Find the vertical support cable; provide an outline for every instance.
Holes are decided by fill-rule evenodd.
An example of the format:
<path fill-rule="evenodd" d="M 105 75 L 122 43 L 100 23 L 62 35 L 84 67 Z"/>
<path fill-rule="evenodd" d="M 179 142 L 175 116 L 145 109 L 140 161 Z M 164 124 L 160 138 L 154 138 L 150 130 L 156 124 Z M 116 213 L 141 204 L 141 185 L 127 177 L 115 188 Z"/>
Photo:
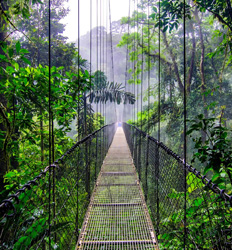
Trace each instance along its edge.
<path fill-rule="evenodd" d="M 160 0 L 159 2 L 159 24 L 158 29 L 159 27 L 158 36 L 158 48 L 159 52 L 158 67 L 158 141 L 160 141 L 160 125 L 161 107 L 160 102 L 161 104 L 161 59 L 160 55 L 161 51 L 161 33 L 160 16 Z"/>
<path fill-rule="evenodd" d="M 110 32 L 111 48 L 111 54 L 112 70 L 113 81 L 115 84 L 114 69 L 114 61 L 113 50 L 113 46 L 112 31 L 112 27 L 111 12 L 111 8 L 110 1 L 112 0 L 109 0 L 109 16 L 110 28 Z M 116 105 L 114 101 L 115 118 L 115 121 L 114 122 L 118 121 L 117 120 L 117 118 Z"/>
<path fill-rule="evenodd" d="M 149 10 L 149 6 L 150 0 L 148 0 L 147 10 L 148 26 L 148 115 L 147 130 L 147 134 L 149 134 L 150 128 L 149 120 L 150 112 L 150 55 L 149 57 L 150 51 L 150 25 L 149 14 L 150 16 Z M 148 175 L 149 157 L 149 150 L 150 152 L 149 145 L 149 138 L 147 138 L 146 157 L 146 161 L 145 178 L 146 182 L 145 187 L 145 200 L 147 200 L 148 196 Z"/>
<path fill-rule="evenodd" d="M 77 47 L 78 53 L 78 99 L 77 116 L 77 120 L 78 142 L 80 139 L 80 93 L 79 89 L 80 85 L 80 76 L 79 72 L 80 68 L 80 3 L 79 1 L 81 0 L 78 0 L 78 15 L 77 19 L 78 33 L 78 49 Z M 76 180 L 77 184 L 76 197 L 77 202 L 76 207 L 76 240 L 78 240 L 79 232 L 79 164 L 77 164 L 76 169 Z M 79 163 L 80 155 L 80 148 L 78 148 L 78 153 L 77 158 Z"/>
<path fill-rule="evenodd" d="M 100 15 L 100 49 L 99 47 L 100 51 L 100 56 L 99 60 L 100 68 L 100 83 L 102 87 L 102 22 L 101 24 L 102 17 L 102 0 L 100 0 L 100 11 L 99 9 Z M 102 117 L 101 102 L 102 104 L 101 98 L 99 103 L 100 107 L 100 114 Z M 101 144 L 101 149 L 102 147 L 102 142 Z M 102 159 L 101 157 L 101 161 L 102 163 Z"/>
<path fill-rule="evenodd" d="M 141 23 L 142 35 L 142 51 L 141 56 L 142 54 L 141 74 L 141 79 L 140 100 L 141 104 L 140 105 L 141 119 L 140 124 L 140 128 L 141 132 L 143 130 L 142 125 L 142 121 L 143 103 L 143 80 L 144 62 L 144 41 L 143 24 L 143 18 Z M 146 145 L 144 145 L 144 150 L 146 150 L 145 159 L 145 176 L 144 191 L 145 201 L 147 201 L 148 187 L 147 177 L 148 171 L 148 160 L 149 144 L 149 140 L 150 139 L 146 138 Z M 142 13 L 144 13 L 144 4 L 142 1 Z M 140 152 L 140 157 L 142 160 L 142 153 L 144 153 L 144 151 L 142 152 Z M 140 132 L 140 145 L 141 143 L 141 136 L 142 136 Z M 142 166 L 141 160 L 140 159 L 141 168 Z"/>
<path fill-rule="evenodd" d="M 139 58 L 138 47 L 139 41 L 140 43 L 139 38 L 139 24 L 138 20 L 139 22 L 138 17 L 138 0 L 137 1 L 136 3 L 137 7 L 137 19 L 136 17 L 137 25 L 137 46 L 136 50 L 137 54 L 137 67 L 139 67 L 139 62 L 138 64 Z M 138 80 L 139 78 L 139 73 L 137 77 L 136 76 L 137 80 L 137 122 L 136 126 L 139 127 L 138 122 L 138 118 L 139 104 L 138 100 L 139 92 L 139 84 L 138 86 L 139 82 Z M 137 72 L 139 72 L 138 70 Z"/>
<path fill-rule="evenodd" d="M 93 13 L 92 8 L 93 10 L 92 5 L 92 0 L 90 0 L 90 97 L 92 93 L 92 17 Z M 94 181 L 95 183 L 97 178 L 96 167 L 96 161 L 95 159 L 94 174 Z M 89 155 L 89 159 L 91 156 L 92 155 Z M 96 146 L 97 148 L 97 143 Z"/>
<path fill-rule="evenodd" d="M 128 19 L 128 37 L 127 42 L 126 57 L 126 63 L 125 78 L 125 91 L 127 90 L 126 87 L 127 88 L 128 72 L 129 55 L 129 41 L 128 43 L 130 32 L 130 12 L 131 0 L 129 0 L 129 4 Z M 125 105 L 127 104 L 124 104 L 123 113 L 123 121 L 126 121 L 125 118 L 127 119 L 127 113 L 125 111 Z"/>
<path fill-rule="evenodd" d="M 92 54 L 92 40 L 91 42 L 92 36 L 92 30 L 91 32 L 92 26 L 92 0 L 90 2 L 90 94 L 92 90 L 92 88 L 91 84 L 92 84 L 91 76 L 92 72 L 91 68 Z M 92 159 L 91 154 L 92 140 L 90 140 L 88 146 L 88 165 L 89 177 L 88 175 L 89 183 L 88 187 L 89 191 L 89 199 L 90 201 L 91 189 L 91 184 L 90 186 L 91 180 L 91 161 Z M 92 133 L 92 129 L 90 125 L 90 122 L 87 122 L 87 120 L 85 121 L 89 124 L 88 133 L 88 134 Z M 89 119 L 90 121 L 91 117 L 91 106 L 90 106 Z M 91 105 L 90 101 L 89 104 L 89 105 Z"/>
<path fill-rule="evenodd" d="M 102 41 L 102 71 L 105 76 L 104 67 L 104 34 L 103 32 Z M 105 154 L 105 129 L 103 129 L 103 155 L 102 162 L 103 162 Z M 104 27 L 104 5 L 104 0 L 100 0 L 103 1 L 102 4 L 101 10 L 102 8 L 102 12 L 101 16 L 103 17 L 102 19 L 102 23 L 101 26 Z M 105 125 L 105 121 L 104 106 L 104 100 L 103 98 L 102 106 L 102 110 L 103 122 L 103 126 Z"/>
<path fill-rule="evenodd" d="M 161 100 L 161 55 L 161 32 L 160 13 L 161 12 L 160 5 L 160 0 L 159 3 L 159 23 L 158 30 L 159 28 L 158 35 L 158 48 L 159 52 L 158 69 L 158 140 L 160 143 L 160 127 L 161 109 L 161 104 L 160 106 Z M 157 226 L 156 230 L 157 236 L 159 233 L 159 222 L 160 218 L 159 211 L 159 175 L 160 159 L 159 154 L 160 148 L 159 150 L 159 145 L 157 145 L 156 156 L 156 190 L 157 198 L 156 196 L 157 202 L 157 219 L 156 217 L 157 222 Z"/>
<path fill-rule="evenodd" d="M 133 51 L 133 55 L 134 59 L 133 64 L 133 71 L 132 69 L 133 75 L 133 86 L 132 84 L 133 93 L 136 99 L 135 85 L 136 83 L 135 76 L 135 71 L 136 67 L 135 58 L 136 49 L 135 42 L 136 38 L 135 31 L 135 26 L 134 29 L 134 36 Z M 133 129 L 133 154 L 132 156 L 136 165 L 136 169 L 137 168 L 136 149 L 136 131 L 137 130 Z M 132 111 L 133 116 L 133 120 L 135 126 L 136 125 L 135 122 L 136 122 L 135 119 L 135 109 L 136 103 L 133 107 L 133 113 Z M 135 19 L 135 0 L 134 3 L 134 8 L 132 13 L 134 13 L 134 21 Z M 133 17 L 133 14 L 132 15 Z"/>
<path fill-rule="evenodd" d="M 106 25 L 106 34 L 105 45 L 106 51 L 105 55 L 106 69 L 105 68 L 106 72 L 105 74 L 107 78 L 107 81 L 109 81 L 108 72 L 108 51 L 107 47 L 108 49 L 107 43 L 108 45 L 108 14 L 107 9 L 108 11 L 107 4 L 107 0 L 105 0 L 105 10 L 106 14 L 105 19 L 106 17 L 105 21 Z M 105 103 L 105 113 L 107 116 L 107 106 Z M 110 122 L 108 120 L 108 122 L 106 124 Z"/>
<path fill-rule="evenodd" d="M 97 68 L 97 72 L 96 70 L 97 75 L 95 75 L 96 79 L 95 80 L 95 85 L 97 80 L 97 84 L 96 88 L 98 89 L 98 28 L 99 30 L 98 25 L 98 0 L 97 0 L 96 5 L 96 17 L 97 31 L 96 29 L 97 34 L 96 49 L 96 58 Z M 96 145 L 96 159 L 95 168 L 96 170 L 95 175 L 95 179 L 97 179 L 96 172 L 97 174 L 98 163 L 99 159 L 97 158 L 99 158 L 98 151 L 98 134 L 97 132 Z M 98 108 L 98 100 L 96 103 L 97 122 L 98 123 L 99 123 Z"/>
<path fill-rule="evenodd" d="M 185 179 L 184 186 L 185 193 L 184 200 L 184 249 L 186 249 L 187 243 L 187 218 L 186 214 L 187 204 L 187 173 L 186 169 L 187 151 L 187 104 L 186 79 L 186 36 L 185 38 L 186 30 L 186 0 L 182 0 L 184 1 L 184 15 L 183 24 L 184 48 L 183 52 L 184 60 L 184 167 L 184 181 Z"/>
<path fill-rule="evenodd" d="M 52 164 L 53 157 L 52 136 L 53 136 L 52 129 L 53 125 L 52 124 L 52 111 L 51 107 L 52 103 L 51 96 L 51 0 L 49 0 L 48 3 L 48 21 L 49 25 L 48 30 L 48 38 L 49 42 L 48 49 L 48 56 L 49 76 L 49 166 L 53 165 Z M 49 245 L 49 249 L 51 249 L 51 220 L 52 220 L 51 216 L 51 212 L 52 208 L 51 209 L 52 189 L 51 180 L 52 170 L 50 166 L 49 168 L 49 216 L 48 221 L 49 225 L 48 229 Z"/>
<path fill-rule="evenodd" d="M 101 89 L 102 87 L 102 72 L 103 74 L 102 67 L 102 0 L 100 0 L 100 12 L 99 10 L 100 14 L 100 59 L 99 57 L 100 63 L 100 79 Z M 101 163 L 103 160 L 103 145 L 104 137 L 104 133 L 102 130 L 102 138 L 100 147 L 101 153 L 100 152 L 101 158 Z M 99 101 L 100 109 L 100 116 L 101 114 L 100 120 L 100 122 L 103 115 L 102 114 L 102 101 L 100 97 L 100 103 Z"/>
<path fill-rule="evenodd" d="M 112 0 L 109 0 L 109 15 L 110 27 L 110 31 L 111 47 L 111 54 L 112 70 L 113 82 L 115 82 L 114 75 L 114 61 L 113 50 L 113 46 L 112 31 L 112 27 L 111 12 L 111 8 L 110 1 Z"/>
<path fill-rule="evenodd" d="M 141 90 L 140 88 L 141 95 L 140 99 L 141 103 L 140 106 L 141 116 L 142 117 L 143 108 L 143 79 L 144 63 L 144 40 L 143 25 L 143 19 L 142 22 L 141 26 L 142 32 L 142 54 L 141 52 L 142 56 L 141 72 Z M 141 119 L 140 125 L 140 129 L 141 131 L 143 130 L 142 127 L 142 118 Z M 142 1 L 142 13 L 144 10 L 144 6 Z"/>
<path fill-rule="evenodd" d="M 141 133 L 139 133 L 139 140 L 135 140 L 137 141 L 136 144 L 138 144 L 138 148 L 136 145 L 137 151 L 137 164 L 138 170 L 139 180 L 141 180 L 141 148 Z M 138 45 L 140 41 L 139 40 L 139 31 L 138 8 L 138 0 L 137 1 L 136 3 L 137 7 L 137 19 L 136 17 L 137 25 L 137 47 L 136 49 L 138 54 L 137 55 L 137 67 L 139 67 L 139 62 L 138 64 L 139 59 L 139 55 L 138 50 L 139 50 Z M 137 112 L 136 118 L 137 118 L 136 126 L 139 127 L 138 121 L 139 103 L 139 83 L 138 78 L 139 80 L 139 75 L 135 78 L 137 78 Z"/>
<path fill-rule="evenodd" d="M 134 51 L 134 70 L 133 68 L 134 76 L 134 80 L 133 91 L 135 98 L 136 96 L 136 90 L 135 86 L 136 82 L 135 78 L 137 77 L 135 77 L 136 65 L 135 55 L 136 51 L 136 38 L 135 27 L 134 29 L 134 46 L 133 51 L 134 49 L 133 53 Z M 134 105 L 133 112 L 133 116 L 134 124 L 136 124 L 135 113 L 135 109 L 136 105 Z M 135 0 L 134 2 L 134 19 L 135 17 Z M 135 145 L 134 143 L 134 148 L 136 148 Z M 134 140 L 136 140 L 135 137 Z M 136 25 L 135 26 L 136 28 Z"/>
<path fill-rule="evenodd" d="M 149 122 L 150 112 L 150 70 L 151 64 L 150 55 L 149 57 L 150 53 L 150 22 L 149 17 L 150 13 L 149 8 L 150 4 L 150 0 L 148 0 L 148 7 L 147 5 L 148 11 L 148 116 L 147 133 L 150 134 L 150 126 Z"/>

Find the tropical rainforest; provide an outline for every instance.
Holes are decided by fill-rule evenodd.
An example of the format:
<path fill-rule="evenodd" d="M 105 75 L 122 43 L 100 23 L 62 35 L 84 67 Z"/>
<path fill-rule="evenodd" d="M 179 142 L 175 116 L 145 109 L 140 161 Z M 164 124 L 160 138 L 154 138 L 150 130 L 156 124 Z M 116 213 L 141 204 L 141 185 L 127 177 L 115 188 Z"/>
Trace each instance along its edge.
<path fill-rule="evenodd" d="M 111 22 L 109 30 L 102 26 L 95 27 L 77 41 L 70 43 L 63 33 L 65 29 L 62 19 L 68 15 L 69 9 L 65 6 L 66 0 L 51 0 L 51 14 L 48 9 L 48 0 L 16 0 L 1 0 L 0 5 L 0 196 L 3 200 L 41 172 L 49 164 L 50 152 L 50 131 L 53 131 L 52 140 L 54 152 L 53 160 L 57 159 L 77 142 L 106 124 L 117 121 L 124 121 L 136 126 L 162 142 L 183 158 L 184 152 L 184 115 L 187 109 L 187 161 L 230 195 L 232 194 L 232 110 L 232 39 L 232 0 L 188 0 L 184 1 L 174 0 L 132 0 L 130 16 Z M 102 52 L 99 39 L 103 39 L 105 54 L 102 61 L 97 58 Z M 184 98 L 187 99 L 185 111 Z M 16 249 L 12 242 L 11 249 Z"/>

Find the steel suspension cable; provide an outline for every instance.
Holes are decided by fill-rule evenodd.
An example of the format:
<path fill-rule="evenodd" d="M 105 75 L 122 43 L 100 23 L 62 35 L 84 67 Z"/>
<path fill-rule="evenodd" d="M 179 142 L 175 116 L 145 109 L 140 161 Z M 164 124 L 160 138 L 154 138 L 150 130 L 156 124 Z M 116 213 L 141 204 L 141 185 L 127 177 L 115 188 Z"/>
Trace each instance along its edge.
<path fill-rule="evenodd" d="M 112 70 L 113 82 L 115 82 L 114 73 L 114 59 L 113 50 L 113 46 L 112 31 L 112 27 L 111 12 L 111 8 L 110 1 L 112 0 L 109 0 L 109 17 L 110 27 L 110 31 L 111 47 L 111 56 Z"/>
<path fill-rule="evenodd" d="M 97 35 L 96 44 L 96 62 L 97 64 L 96 69 L 96 73 L 95 78 L 96 76 L 95 82 L 96 80 L 95 84 L 95 86 L 97 82 L 97 91 L 100 91 L 98 90 L 99 86 L 99 76 L 98 72 L 99 74 L 98 69 L 99 69 L 98 66 L 98 45 L 99 47 L 98 41 L 99 43 L 98 38 L 98 33 L 99 29 L 98 24 L 98 0 L 97 0 L 96 5 L 96 17 L 97 31 L 96 29 L 97 34 L 95 35 Z M 96 105 L 97 121 L 98 124 L 99 122 L 98 107 L 98 101 L 97 99 Z"/>
<path fill-rule="evenodd" d="M 91 95 L 93 90 L 92 87 L 92 17 L 93 13 L 92 8 L 92 0 L 90 0 L 90 97 Z"/>
<path fill-rule="evenodd" d="M 150 117 L 150 69 L 151 65 L 150 56 L 149 57 L 150 53 L 150 19 L 149 21 L 150 12 L 149 10 L 150 0 L 148 0 L 147 10 L 148 14 L 148 123 L 147 121 L 148 125 L 147 131 L 148 129 L 148 133 L 150 136 L 150 125 L 149 121 Z"/>
<path fill-rule="evenodd" d="M 48 38 L 49 40 L 48 51 L 49 77 L 49 166 L 51 166 L 52 162 L 52 139 L 52 111 L 51 107 L 52 103 L 51 98 L 51 0 L 49 0 L 48 3 L 48 12 L 49 10 L 48 23 L 49 27 L 48 28 Z M 49 242 L 49 249 L 51 249 L 51 187 L 52 189 L 51 182 L 51 176 L 52 172 L 50 167 L 49 169 L 49 216 L 48 220 L 49 226 L 48 230 Z"/>
<path fill-rule="evenodd" d="M 109 80 L 108 71 L 108 48 L 107 50 L 108 46 L 107 47 L 108 43 L 108 11 L 107 4 L 107 0 L 105 0 L 106 2 L 105 1 L 106 19 L 106 75 L 108 80 Z"/>
<path fill-rule="evenodd" d="M 78 0 L 78 14 L 77 18 L 78 34 L 78 49 L 77 47 L 78 55 L 78 97 L 77 116 L 77 134 L 78 132 L 77 138 L 79 142 L 80 139 L 80 93 L 79 89 L 80 83 L 80 73 L 79 75 L 80 67 L 80 10 L 80 0 Z M 78 201 L 79 193 L 79 167 L 77 163 L 76 172 L 77 176 L 76 181 L 77 188 L 76 193 L 77 202 L 76 203 L 76 240 L 78 240 L 79 234 L 79 215 L 79 199 Z M 77 156 L 78 162 L 80 157 L 79 152 L 78 152 Z"/>
<path fill-rule="evenodd" d="M 139 66 L 139 55 L 138 51 L 140 50 L 138 50 L 139 38 L 139 30 L 138 15 L 138 0 L 137 1 L 137 28 L 136 26 L 137 30 L 137 69 Z M 137 127 L 139 126 L 138 124 L 138 120 L 139 104 L 139 83 L 138 78 L 139 80 L 139 75 L 135 78 L 137 78 Z M 138 69 L 136 73 L 139 73 Z"/>
<path fill-rule="evenodd" d="M 99 63 L 100 69 L 99 74 L 100 72 L 100 77 L 99 82 L 101 87 L 100 88 L 100 96 L 102 93 L 102 22 L 101 24 L 102 18 L 102 0 L 100 0 L 100 7 L 99 11 L 100 21 L 100 27 L 99 25 L 100 29 L 99 28 L 100 36 L 100 46 L 99 50 L 100 54 Z M 99 105 L 100 111 L 100 122 L 101 124 L 102 112 L 102 102 L 101 98 L 103 97 L 100 97 Z M 102 156 L 103 148 L 103 144 L 101 140 L 100 150 L 100 154 L 101 160 L 102 162 L 102 160 L 103 154 Z"/>
<path fill-rule="evenodd" d="M 133 48 L 134 58 L 133 73 L 134 80 L 133 89 L 133 93 L 136 99 L 136 87 L 135 89 L 136 82 L 135 77 L 136 79 L 135 75 L 136 69 L 136 62 L 135 58 L 136 48 L 136 42 L 135 27 L 134 28 L 134 44 Z M 136 122 L 135 115 L 135 106 L 137 105 L 134 105 L 133 112 L 133 119 L 134 123 Z M 135 17 L 135 0 L 134 3 L 134 9 L 133 14 L 134 12 L 134 19 Z"/>
<path fill-rule="evenodd" d="M 112 69 L 113 83 L 115 84 L 114 68 L 114 62 L 113 47 L 112 29 L 112 25 L 111 12 L 111 6 L 110 1 L 112 0 L 109 0 L 109 14 L 110 30 L 110 38 L 111 42 L 110 40 L 111 44 L 111 55 Z M 116 108 L 116 104 L 114 101 L 115 120 L 116 122 L 117 120 L 117 113 Z"/>
<path fill-rule="evenodd" d="M 141 90 L 140 88 L 141 95 L 140 99 L 141 103 L 140 105 L 141 117 L 140 128 L 142 131 L 142 120 L 143 104 L 143 78 L 144 62 L 144 54 L 143 56 L 144 50 L 144 40 L 143 25 L 143 19 L 142 21 L 141 27 L 142 31 L 142 54 L 141 52 L 142 56 L 141 72 Z M 143 12 L 144 6 L 142 1 L 142 3 L 142 14 Z"/>
<path fill-rule="evenodd" d="M 99 47 L 100 51 L 100 56 L 99 60 L 100 68 L 100 83 L 102 86 L 102 78 L 101 80 L 102 76 L 102 22 L 101 24 L 102 18 L 102 0 L 100 0 L 100 11 L 99 9 L 100 17 L 100 49 Z M 102 117 L 102 106 L 101 97 L 100 100 L 99 104 L 100 108 L 100 114 Z M 102 90 L 101 91 L 102 93 Z M 100 118 L 101 120 L 101 117 Z M 102 148 L 102 145 L 101 146 Z"/>
<path fill-rule="evenodd" d="M 158 129 L 157 134 L 158 140 L 160 143 L 160 131 L 161 125 L 160 127 L 161 109 L 161 24 L 160 20 L 161 8 L 160 3 L 159 1 L 158 5 L 159 21 L 158 19 L 159 24 L 158 29 L 158 51 L 159 55 L 158 62 Z M 161 148 L 157 147 L 157 156 L 156 163 L 157 161 L 155 173 L 156 177 L 156 207 L 157 211 L 156 216 L 156 230 L 157 236 L 159 233 L 159 223 L 160 219 L 159 208 L 159 180 L 160 160 L 160 149 Z"/>
<path fill-rule="evenodd" d="M 92 17 L 93 13 L 92 8 L 92 0 L 90 0 L 90 97 L 91 95 L 93 90 L 92 85 Z M 96 165 L 95 163 L 94 179 L 95 183 L 97 178 L 96 174 L 97 172 Z M 91 154 L 90 150 L 91 146 L 89 144 L 89 159 L 91 158 Z M 89 117 L 89 119 L 94 119 L 94 117 Z M 92 134 L 92 128 L 94 127 L 91 128 L 90 126 L 90 130 Z M 97 142 L 96 144 L 96 149 L 97 147 Z M 90 104 L 91 106 L 91 102 L 90 100 Z"/>
<path fill-rule="evenodd" d="M 106 12 L 105 16 L 106 30 L 105 46 L 106 50 L 105 55 L 106 69 L 105 67 L 106 72 L 105 74 L 107 78 L 107 81 L 109 81 L 108 72 L 108 48 L 107 50 L 108 46 L 107 47 L 108 43 L 108 15 L 107 0 L 105 0 L 105 5 L 104 3 L 105 8 L 105 12 Z M 106 118 L 105 118 L 107 122 L 107 106 L 106 104 L 105 107 L 105 116 Z"/>
<path fill-rule="evenodd" d="M 126 62 L 125 77 L 125 92 L 127 89 L 127 85 L 128 75 L 128 71 L 129 55 L 129 43 L 130 27 L 130 12 L 131 0 L 129 0 L 129 4 L 128 19 L 128 33 L 127 31 L 128 36 L 127 41 L 126 56 Z M 123 113 L 123 119 L 124 123 L 126 121 L 125 118 L 127 118 L 125 114 L 125 105 L 127 104 L 124 104 Z"/>
<path fill-rule="evenodd" d="M 79 32 L 80 28 L 80 13 L 79 9 L 80 7 L 80 3 L 79 1 L 81 0 L 78 0 L 78 15 L 77 19 L 78 33 L 77 49 L 78 53 L 78 99 L 77 116 L 77 123 L 78 139 L 79 142 L 80 138 L 80 88 L 79 90 L 80 86 L 80 73 L 79 75 L 80 67 L 80 30 Z"/>
<path fill-rule="evenodd" d="M 104 30 L 105 26 L 104 19 L 105 12 L 104 11 L 104 0 L 102 0 L 102 28 L 103 26 L 102 35 L 102 69 L 104 76 L 106 76 L 105 73 L 105 48 L 104 44 L 105 46 L 105 42 L 104 35 L 105 35 Z M 103 120 L 105 126 L 105 102 L 103 97 L 102 107 L 103 119 Z M 104 140 L 103 147 L 105 144 L 105 137 Z"/>
<path fill-rule="evenodd" d="M 160 140 L 160 125 L 161 109 L 161 33 L 160 16 L 160 0 L 159 3 L 159 16 L 158 37 L 158 49 L 159 53 L 158 66 L 158 134 L 157 138 L 159 142 Z"/>
<path fill-rule="evenodd" d="M 187 205 L 187 171 L 186 167 L 187 153 L 187 95 L 186 76 L 186 36 L 185 38 L 186 32 L 186 0 L 183 0 L 184 6 L 183 28 L 184 46 L 183 52 L 184 62 L 184 181 L 185 179 L 184 185 L 184 189 L 185 193 L 184 198 L 184 249 L 186 249 L 187 228 L 187 217 L 186 213 Z"/>

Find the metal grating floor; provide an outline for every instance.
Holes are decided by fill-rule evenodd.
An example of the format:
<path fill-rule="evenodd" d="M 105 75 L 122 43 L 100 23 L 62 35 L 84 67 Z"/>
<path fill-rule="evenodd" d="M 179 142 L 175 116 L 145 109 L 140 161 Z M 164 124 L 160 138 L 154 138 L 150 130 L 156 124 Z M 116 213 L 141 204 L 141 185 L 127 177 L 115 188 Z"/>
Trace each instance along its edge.
<path fill-rule="evenodd" d="M 118 128 L 111 146 L 105 159 L 98 178 L 82 228 L 80 236 L 77 244 L 76 249 L 116 249 L 120 250 L 133 249 L 159 249 L 154 231 L 147 208 L 133 163 L 123 130 L 122 128 Z"/>

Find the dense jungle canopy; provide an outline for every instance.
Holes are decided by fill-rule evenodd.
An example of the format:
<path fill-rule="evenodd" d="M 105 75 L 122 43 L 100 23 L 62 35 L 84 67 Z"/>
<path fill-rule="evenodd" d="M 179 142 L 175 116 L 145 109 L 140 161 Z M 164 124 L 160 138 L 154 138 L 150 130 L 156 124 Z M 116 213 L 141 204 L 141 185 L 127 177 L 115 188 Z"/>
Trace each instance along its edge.
<path fill-rule="evenodd" d="M 108 27 L 99 24 L 75 41 L 70 43 L 63 33 L 66 27 L 61 21 L 70 13 L 65 0 L 51 0 L 51 25 L 49 30 L 49 21 L 48 0 L 0 0 L 0 196 L 2 200 L 30 180 L 49 164 L 50 148 L 49 130 L 53 130 L 54 160 L 61 156 L 77 141 L 108 123 L 122 121 L 135 125 L 164 143 L 180 156 L 184 156 L 184 92 L 187 97 L 187 161 L 209 178 L 228 194 L 232 195 L 232 70 L 232 0 L 159 0 L 131 0 L 130 16 L 108 23 Z M 49 47 L 51 52 L 49 59 Z"/>

